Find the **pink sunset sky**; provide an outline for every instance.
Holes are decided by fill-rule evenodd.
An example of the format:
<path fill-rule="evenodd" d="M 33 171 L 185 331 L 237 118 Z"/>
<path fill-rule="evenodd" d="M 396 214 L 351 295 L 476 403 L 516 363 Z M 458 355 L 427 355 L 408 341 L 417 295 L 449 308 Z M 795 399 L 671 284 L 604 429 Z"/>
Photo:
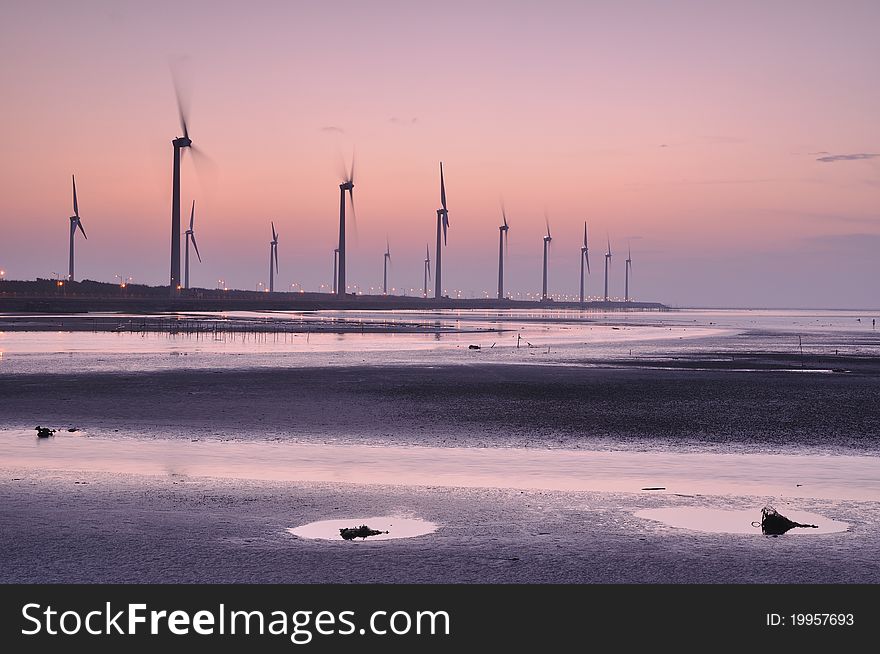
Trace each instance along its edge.
<path fill-rule="evenodd" d="M 267 282 L 271 219 L 279 231 L 280 276 L 276 286 L 316 290 L 332 281 L 332 252 L 337 240 L 340 157 L 356 152 L 357 233 L 350 232 L 348 278 L 363 291 L 380 287 L 386 236 L 392 249 L 391 283 L 396 289 L 421 287 L 425 244 L 433 245 L 439 190 L 438 161 L 445 164 L 450 223 L 443 287 L 479 297 L 495 291 L 501 198 L 511 223 L 507 286 L 511 293 L 540 291 L 545 210 L 553 231 L 549 287 L 554 295 L 577 293 L 582 221 L 589 222 L 592 273 L 587 283 L 589 295 L 600 294 L 606 235 L 613 246 L 611 293 L 622 297 L 625 249 L 633 249 L 632 296 L 682 306 L 879 308 L 880 262 L 880 2 L 857 2 L 583 2 L 5 2 L 0 10 L 0 86 L 3 90 L 0 167 L 0 265 L 8 278 L 25 279 L 66 273 L 72 173 L 76 174 L 80 212 L 89 240 L 77 240 L 77 277 L 114 282 L 116 274 L 149 284 L 168 284 L 172 141 L 180 133 L 170 68 L 175 67 L 188 89 L 190 137 L 215 163 L 198 174 L 190 157 L 184 159 L 182 189 L 184 223 L 195 198 L 197 239 L 204 262 L 191 264 L 193 286 L 251 288 Z"/>

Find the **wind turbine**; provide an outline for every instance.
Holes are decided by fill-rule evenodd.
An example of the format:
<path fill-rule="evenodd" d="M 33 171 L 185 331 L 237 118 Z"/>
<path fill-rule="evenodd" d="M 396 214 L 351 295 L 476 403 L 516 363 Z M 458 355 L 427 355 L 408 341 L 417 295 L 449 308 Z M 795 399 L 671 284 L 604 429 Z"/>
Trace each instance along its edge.
<path fill-rule="evenodd" d="M 585 220 L 584 225 L 584 233 L 583 244 L 581 248 L 580 275 L 580 302 L 582 305 L 585 301 L 585 287 L 584 268 L 586 263 L 586 270 L 589 275 L 590 272 L 588 250 L 587 229 L 587 224 Z"/>
<path fill-rule="evenodd" d="M 545 221 L 547 225 L 547 235 L 543 237 L 543 265 L 542 288 L 542 301 L 547 299 L 548 295 L 547 288 L 548 266 L 548 256 L 550 244 L 552 240 L 549 225 L 549 221 L 545 214 Z"/>
<path fill-rule="evenodd" d="M 189 246 L 191 240 L 200 263 L 201 260 L 194 234 L 194 206 L 195 202 L 193 199 L 189 228 L 185 233 L 186 238 L 185 253 L 185 282 L 184 286 L 186 289 L 190 289 L 189 274 Z"/>
<path fill-rule="evenodd" d="M 607 302 L 608 300 L 608 291 L 609 269 L 611 259 L 612 255 L 610 244 L 610 236 L 608 242 L 607 251 L 605 255 L 605 270 L 604 293 L 604 301 Z"/>
<path fill-rule="evenodd" d="M 426 243 L 426 257 L 424 261 L 424 276 L 423 295 L 426 299 L 428 296 L 428 287 L 427 285 L 431 278 L 431 269 L 430 264 L 431 262 L 429 252 L 429 247 Z"/>
<path fill-rule="evenodd" d="M 338 266 L 338 258 L 339 250 L 340 249 L 336 248 L 332 251 L 334 252 L 333 275 L 333 281 L 332 290 L 333 294 L 337 294 Z"/>
<path fill-rule="evenodd" d="M 435 257 L 435 291 L 434 296 L 436 300 L 442 297 L 441 247 L 441 230 L 442 228 L 443 243 L 442 245 L 446 245 L 447 231 L 449 223 L 446 199 L 443 165 L 442 160 L 440 164 L 441 188 L 441 202 L 442 208 L 437 210 L 436 256 Z"/>
<path fill-rule="evenodd" d="M 632 260 L 631 257 L 631 249 L 628 244 L 628 256 L 625 262 L 625 302 L 628 302 L 630 300 L 629 295 L 629 276 L 630 278 Z"/>
<path fill-rule="evenodd" d="M 390 251 L 390 246 L 386 237 L 386 250 L 384 254 L 383 261 L 383 294 L 387 295 L 387 272 L 388 264 L 391 258 Z"/>
<path fill-rule="evenodd" d="M 78 213 L 78 206 L 75 182 L 75 176 L 72 175 L 73 201 L 73 211 L 74 215 L 70 217 L 69 252 L 69 268 L 68 281 L 74 281 L 74 248 L 75 236 L 77 228 L 81 231 L 84 237 L 87 238 Z"/>
<path fill-rule="evenodd" d="M 175 92 L 177 101 L 180 123 L 183 135 L 172 140 L 173 150 L 172 218 L 171 231 L 171 260 L 170 283 L 170 293 L 173 298 L 181 288 L 180 253 L 180 237 L 181 231 L 180 208 L 180 172 L 181 150 L 188 147 L 193 155 L 204 156 L 194 145 L 189 136 L 186 119 L 186 113 L 178 84 L 175 79 Z"/>
<path fill-rule="evenodd" d="M 278 235 L 274 227 L 274 221 L 271 222 L 272 232 L 272 239 L 270 242 L 270 266 L 269 289 L 270 293 L 274 291 L 274 273 L 278 271 L 278 253 L 277 249 L 278 243 Z M 273 261 L 274 263 L 274 269 L 273 266 Z"/>
<path fill-rule="evenodd" d="M 345 229 L 346 225 L 345 212 L 345 194 L 348 190 L 351 204 L 353 220 L 355 217 L 355 211 L 353 201 L 354 175 L 354 157 L 353 155 L 350 169 L 346 176 L 343 165 L 343 172 L 344 178 L 342 182 L 339 186 L 340 192 L 340 212 L 339 235 L 337 278 L 336 292 L 340 295 L 345 295 L 346 291 L 346 242 Z"/>
<path fill-rule="evenodd" d="M 509 228 L 503 204 L 502 206 L 503 225 L 499 226 L 499 260 L 498 283 L 498 293 L 497 298 L 500 300 L 504 299 L 504 256 L 507 249 L 508 241 L 508 234 Z"/>

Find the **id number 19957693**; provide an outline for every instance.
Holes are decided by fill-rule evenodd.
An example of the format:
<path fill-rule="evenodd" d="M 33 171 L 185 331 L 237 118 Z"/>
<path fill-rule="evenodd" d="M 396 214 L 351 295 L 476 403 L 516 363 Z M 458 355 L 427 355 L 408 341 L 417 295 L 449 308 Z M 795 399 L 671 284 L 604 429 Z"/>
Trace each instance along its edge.
<path fill-rule="evenodd" d="M 795 613 L 784 615 L 776 613 L 768 613 L 766 616 L 766 626 L 774 627 L 783 626 L 792 626 L 796 627 L 811 626 L 824 626 L 828 627 L 853 626 L 855 622 L 853 613 Z"/>

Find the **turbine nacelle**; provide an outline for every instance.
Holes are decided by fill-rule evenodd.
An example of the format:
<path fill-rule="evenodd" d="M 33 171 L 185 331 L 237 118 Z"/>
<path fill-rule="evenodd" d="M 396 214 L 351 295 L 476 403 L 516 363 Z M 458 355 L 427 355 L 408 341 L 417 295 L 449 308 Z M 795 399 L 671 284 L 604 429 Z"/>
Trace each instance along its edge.
<path fill-rule="evenodd" d="M 183 148 L 192 146 L 192 140 L 186 136 L 175 138 L 172 142 L 175 148 Z"/>
<path fill-rule="evenodd" d="M 71 216 L 70 218 L 71 224 L 71 228 L 75 230 L 77 227 L 81 231 L 84 237 L 87 238 L 87 236 L 81 222 L 80 218 L 76 216 Z"/>
<path fill-rule="evenodd" d="M 438 209 L 437 214 L 438 218 L 442 221 L 442 225 L 444 244 L 445 245 L 447 241 L 447 232 L 449 224 L 448 215 L 448 211 L 445 209 Z"/>

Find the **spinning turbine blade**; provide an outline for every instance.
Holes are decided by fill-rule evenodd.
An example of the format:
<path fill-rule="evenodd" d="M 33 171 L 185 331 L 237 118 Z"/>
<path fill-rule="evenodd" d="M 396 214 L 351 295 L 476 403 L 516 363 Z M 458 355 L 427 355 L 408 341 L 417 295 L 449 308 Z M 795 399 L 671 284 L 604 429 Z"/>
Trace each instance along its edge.
<path fill-rule="evenodd" d="M 215 183 L 218 176 L 218 167 L 215 161 L 200 148 L 192 144 L 182 151 L 184 154 L 188 149 L 192 156 L 193 167 L 196 173 L 200 185 L 204 188 L 206 184 L 211 184 Z"/>
<path fill-rule="evenodd" d="M 447 208 L 446 197 L 444 176 L 443 169 L 443 164 L 441 160 L 440 164 L 441 180 L 441 204 L 444 210 L 448 209 Z"/>
<path fill-rule="evenodd" d="M 274 227 L 274 221 L 271 221 L 272 234 L 273 242 L 277 242 L 278 238 L 278 236 Z"/>
<path fill-rule="evenodd" d="M 190 235 L 193 245 L 199 261 L 200 262 L 202 261 L 200 255 L 197 245 L 195 237 L 194 232 L 190 234 Z"/>
<path fill-rule="evenodd" d="M 181 90 L 181 86 L 177 71 L 175 69 L 172 65 L 172 79 L 177 103 L 180 123 L 184 138 L 189 138 L 186 120 L 186 111 L 185 102 Z"/>
<path fill-rule="evenodd" d="M 73 195 L 73 201 L 74 215 L 78 217 L 78 206 L 76 189 L 75 182 L 75 177 L 76 176 L 72 175 Z"/>
<path fill-rule="evenodd" d="M 426 243 L 426 259 L 425 261 L 427 268 L 428 279 L 430 280 L 431 278 L 431 272 L 429 247 Z"/>
<path fill-rule="evenodd" d="M 278 257 L 278 253 L 277 240 L 273 246 L 274 257 L 275 263 L 276 273 L 279 272 Z"/>
<path fill-rule="evenodd" d="M 189 229 L 192 233 L 194 226 L 194 209 L 195 201 L 193 200 L 191 212 L 190 224 Z"/>
<path fill-rule="evenodd" d="M 348 188 L 349 196 L 349 201 L 351 209 L 352 221 L 352 226 L 354 233 L 355 240 L 358 238 L 358 233 L 356 213 L 355 207 L 353 199 L 353 188 Z"/>
<path fill-rule="evenodd" d="M 87 240 L 87 236 L 81 222 L 79 218 L 77 218 L 76 222 L 77 226 L 82 233 Z"/>
<path fill-rule="evenodd" d="M 587 233 L 587 224 L 585 220 L 584 225 L 584 239 L 583 244 L 584 250 L 584 254 L 588 275 L 590 272 L 589 255 Z"/>

